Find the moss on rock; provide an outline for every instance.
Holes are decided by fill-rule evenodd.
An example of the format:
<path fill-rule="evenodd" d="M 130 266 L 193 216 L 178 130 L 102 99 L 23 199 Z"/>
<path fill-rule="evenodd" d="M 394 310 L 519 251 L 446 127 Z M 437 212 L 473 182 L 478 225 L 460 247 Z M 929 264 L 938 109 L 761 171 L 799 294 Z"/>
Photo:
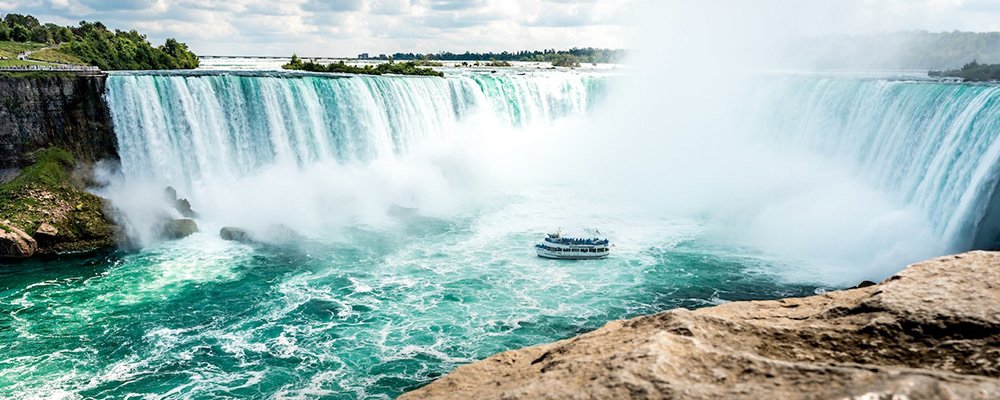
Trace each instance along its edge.
<path fill-rule="evenodd" d="M 86 251 L 111 246 L 115 243 L 116 230 L 105 213 L 106 200 L 81 190 L 82 185 L 72 180 L 70 172 L 76 165 L 73 156 L 65 150 L 53 147 L 36 151 L 33 155 L 35 163 L 21 170 L 19 175 L 12 180 L 0 186 L 0 220 L 9 220 L 12 226 L 33 234 L 43 222 L 55 227 L 58 232 L 54 240 L 47 240 L 45 246 L 39 248 L 39 254 Z"/>

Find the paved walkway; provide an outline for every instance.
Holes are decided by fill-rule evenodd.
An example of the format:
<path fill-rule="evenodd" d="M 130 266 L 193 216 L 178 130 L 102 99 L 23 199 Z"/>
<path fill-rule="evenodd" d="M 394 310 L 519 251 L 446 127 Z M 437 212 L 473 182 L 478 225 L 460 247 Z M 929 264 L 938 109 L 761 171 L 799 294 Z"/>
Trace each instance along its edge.
<path fill-rule="evenodd" d="M 17 57 L 18 60 L 29 60 L 31 55 L 32 54 L 39 51 L 45 50 L 52 49 L 58 46 L 59 45 L 54 45 L 50 46 L 44 47 L 43 48 L 35 50 L 30 50 L 20 53 Z"/>
<path fill-rule="evenodd" d="M 27 51 L 18 54 L 17 59 L 24 61 L 32 61 L 43 62 L 47 64 L 0 67 L 0 71 L 9 72 L 49 71 L 72 72 L 101 73 L 101 70 L 95 66 L 86 65 L 68 64 L 47 61 L 31 60 L 30 58 L 32 54 L 43 50 L 53 49 L 59 45 L 52 45 L 40 49 Z"/>

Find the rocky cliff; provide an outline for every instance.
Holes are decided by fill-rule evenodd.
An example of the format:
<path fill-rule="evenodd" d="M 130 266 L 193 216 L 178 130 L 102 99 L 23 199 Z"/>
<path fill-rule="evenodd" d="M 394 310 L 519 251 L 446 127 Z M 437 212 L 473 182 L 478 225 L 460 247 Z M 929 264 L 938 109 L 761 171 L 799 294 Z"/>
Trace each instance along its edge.
<path fill-rule="evenodd" d="M 80 162 L 91 162 L 103 159 L 117 159 L 117 141 L 112 128 L 109 110 L 103 98 L 106 75 L 78 75 L 67 73 L 39 73 L 13 76 L 0 74 L 0 170 L 15 169 L 34 162 L 27 155 L 38 149 L 54 146 L 68 150 Z"/>
<path fill-rule="evenodd" d="M 90 251 L 115 246 L 119 230 L 110 219 L 111 206 L 105 200 L 85 191 L 81 177 L 73 175 L 77 164 L 71 153 L 56 147 L 31 152 L 34 163 L 21 169 L 13 179 L 0 185 L 0 259 L 21 259 L 39 255 L 59 254 Z"/>
<path fill-rule="evenodd" d="M 745 399 L 1000 399 L 1000 253 L 974 252 L 917 263 L 877 285 L 802 298 L 732 303 L 692 311 L 681 309 L 610 323 L 595 331 L 563 341 L 497 354 L 488 359 L 460 367 L 445 377 L 401 397 L 405 399 L 605 399 L 619 398 L 714 399 L 722 398 Z"/>

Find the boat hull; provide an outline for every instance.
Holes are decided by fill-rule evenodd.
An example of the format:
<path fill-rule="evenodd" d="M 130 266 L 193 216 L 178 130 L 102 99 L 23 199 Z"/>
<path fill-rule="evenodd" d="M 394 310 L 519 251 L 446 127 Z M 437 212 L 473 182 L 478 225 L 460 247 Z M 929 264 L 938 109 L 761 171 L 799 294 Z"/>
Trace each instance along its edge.
<path fill-rule="evenodd" d="M 550 259 L 577 260 L 596 259 L 602 259 L 607 257 L 610 252 L 608 251 L 592 253 L 588 252 L 577 252 L 557 251 L 553 251 L 542 248 L 536 247 L 536 252 L 539 257 Z"/>

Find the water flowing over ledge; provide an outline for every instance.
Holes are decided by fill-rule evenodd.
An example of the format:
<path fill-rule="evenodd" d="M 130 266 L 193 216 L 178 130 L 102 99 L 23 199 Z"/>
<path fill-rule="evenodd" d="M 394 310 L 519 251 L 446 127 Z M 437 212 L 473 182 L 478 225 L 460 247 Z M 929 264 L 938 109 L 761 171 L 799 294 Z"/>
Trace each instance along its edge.
<path fill-rule="evenodd" d="M 903 203 L 924 211 L 936 234 L 952 252 L 977 248 L 996 248 L 1000 243 L 994 208 L 1000 165 L 1000 86 L 901 80 L 799 77 L 772 78 L 754 94 L 753 104 L 768 107 L 752 112 L 753 123 L 764 136 L 793 147 L 809 149 L 849 166 L 855 173 Z"/>
<path fill-rule="evenodd" d="M 445 79 L 383 76 L 350 76 L 274 73 L 207 73 L 198 74 L 114 74 L 108 78 L 107 96 L 119 140 L 123 171 L 127 177 L 143 177 L 181 184 L 203 179 L 232 179 L 269 164 L 295 164 L 301 166 L 321 161 L 362 162 L 406 152 L 411 147 L 422 142 L 456 134 L 456 124 L 474 112 L 484 112 L 502 126 L 522 126 L 585 113 L 602 93 L 605 78 L 597 75 L 557 73 L 505 74 L 459 74 Z"/>

